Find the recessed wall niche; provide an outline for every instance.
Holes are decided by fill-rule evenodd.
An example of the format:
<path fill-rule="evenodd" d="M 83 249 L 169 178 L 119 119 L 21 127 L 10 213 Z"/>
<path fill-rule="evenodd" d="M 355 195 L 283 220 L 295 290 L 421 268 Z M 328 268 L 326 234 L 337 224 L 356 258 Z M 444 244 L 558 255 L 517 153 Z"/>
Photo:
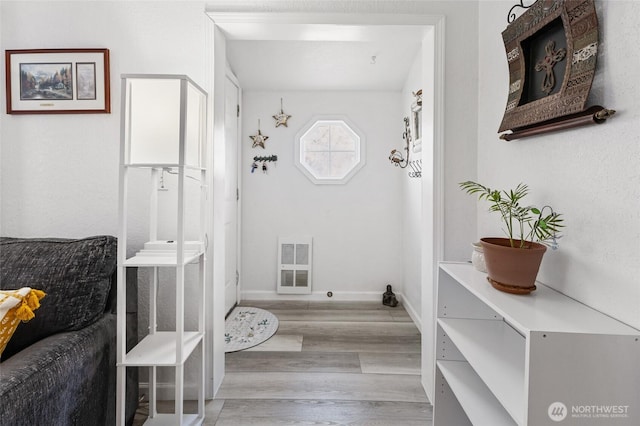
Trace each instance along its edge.
<path fill-rule="evenodd" d="M 537 33 L 523 41 L 522 45 L 526 74 L 530 77 L 526 79 L 524 89 L 519 104 L 522 105 L 559 93 L 566 71 L 566 52 L 567 40 L 561 18 L 556 18 L 544 27 Z M 548 91 L 544 89 L 548 86 Z"/>

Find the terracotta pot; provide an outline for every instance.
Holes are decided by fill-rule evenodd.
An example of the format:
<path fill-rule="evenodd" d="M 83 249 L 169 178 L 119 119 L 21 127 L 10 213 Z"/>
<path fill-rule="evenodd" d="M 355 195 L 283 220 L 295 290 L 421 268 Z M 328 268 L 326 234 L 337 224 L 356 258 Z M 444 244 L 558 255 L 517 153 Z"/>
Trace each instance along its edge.
<path fill-rule="evenodd" d="M 515 294 L 527 294 L 536 289 L 535 282 L 546 247 L 542 244 L 526 241 L 526 248 L 511 248 L 509 238 L 482 238 L 480 242 L 483 248 L 489 281 L 493 287 L 499 290 Z"/>

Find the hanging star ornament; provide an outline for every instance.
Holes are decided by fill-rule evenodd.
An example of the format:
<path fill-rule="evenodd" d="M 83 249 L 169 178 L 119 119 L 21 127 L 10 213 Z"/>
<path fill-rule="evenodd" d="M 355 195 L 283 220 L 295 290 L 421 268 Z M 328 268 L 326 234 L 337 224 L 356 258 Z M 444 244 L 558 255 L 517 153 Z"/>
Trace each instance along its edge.
<path fill-rule="evenodd" d="M 282 103 L 282 97 L 281 100 L 281 106 L 280 113 L 277 114 L 272 116 L 276 121 L 275 126 L 276 128 L 282 125 L 286 127 L 288 127 L 287 120 L 292 117 L 291 116 L 284 113 Z"/>
<path fill-rule="evenodd" d="M 279 114 L 273 115 L 273 117 L 276 121 L 275 128 L 280 127 L 278 126 L 283 125 L 288 128 L 287 121 L 291 116 L 286 114 L 281 110 Z"/>
<path fill-rule="evenodd" d="M 249 137 L 253 140 L 252 148 L 263 147 L 261 148 L 265 149 L 265 144 L 266 140 L 270 137 L 261 134 L 260 127 L 260 120 L 258 120 L 258 129 L 256 135 Z"/>

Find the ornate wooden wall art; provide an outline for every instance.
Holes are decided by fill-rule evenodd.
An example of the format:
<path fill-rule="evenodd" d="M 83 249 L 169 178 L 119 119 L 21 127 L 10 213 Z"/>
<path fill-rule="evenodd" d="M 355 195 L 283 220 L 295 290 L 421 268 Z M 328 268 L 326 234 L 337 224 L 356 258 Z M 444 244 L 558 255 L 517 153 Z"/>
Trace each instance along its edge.
<path fill-rule="evenodd" d="M 616 112 L 600 107 L 587 108 L 586 104 L 595 72 L 598 47 L 598 24 L 594 0 L 538 0 L 508 26 L 502 33 L 510 74 L 508 101 L 499 132 L 512 131 L 501 135 L 502 139 L 510 140 L 535 134 L 592 123 L 600 123 Z"/>

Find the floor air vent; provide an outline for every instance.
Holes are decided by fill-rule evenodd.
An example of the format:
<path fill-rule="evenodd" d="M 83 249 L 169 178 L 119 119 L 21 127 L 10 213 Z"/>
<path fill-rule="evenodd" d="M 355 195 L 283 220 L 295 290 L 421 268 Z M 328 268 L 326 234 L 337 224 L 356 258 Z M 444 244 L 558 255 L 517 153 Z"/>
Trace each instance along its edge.
<path fill-rule="evenodd" d="M 277 293 L 282 294 L 311 294 L 312 252 L 312 237 L 302 237 L 288 238 L 280 237 L 278 240 L 278 266 Z"/>

